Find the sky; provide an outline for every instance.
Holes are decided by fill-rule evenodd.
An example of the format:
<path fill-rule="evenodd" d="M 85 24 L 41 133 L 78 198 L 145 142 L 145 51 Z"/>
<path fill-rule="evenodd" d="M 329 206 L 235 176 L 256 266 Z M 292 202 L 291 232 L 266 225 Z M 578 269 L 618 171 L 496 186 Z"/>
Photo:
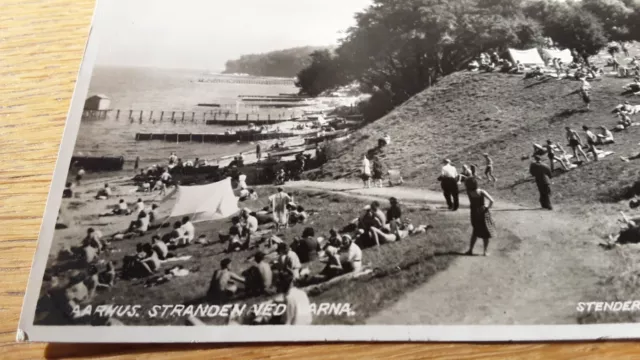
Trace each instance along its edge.
<path fill-rule="evenodd" d="M 97 65 L 132 66 L 183 69 L 223 70 L 225 62 L 245 54 L 259 53 L 301 46 L 324 46 L 336 44 L 346 29 L 355 24 L 354 15 L 371 4 L 372 0 L 104 0 L 110 3 L 98 17 L 105 16 L 101 20 L 103 25 L 97 33 L 99 44 Z"/>

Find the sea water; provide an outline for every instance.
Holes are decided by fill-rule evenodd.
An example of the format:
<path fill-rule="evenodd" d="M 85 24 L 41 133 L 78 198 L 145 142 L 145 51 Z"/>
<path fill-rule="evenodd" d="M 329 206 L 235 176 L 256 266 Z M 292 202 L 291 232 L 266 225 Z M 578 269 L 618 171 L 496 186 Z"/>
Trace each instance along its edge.
<path fill-rule="evenodd" d="M 206 125 L 203 120 L 203 112 L 220 111 L 221 109 L 197 106 L 200 102 L 222 104 L 222 110 L 231 113 L 229 119 L 235 119 L 236 104 L 239 95 L 278 95 L 282 93 L 297 93 L 298 89 L 292 85 L 274 85 L 197 82 L 204 77 L 202 71 L 194 70 L 175 70 L 140 68 L 96 67 L 93 72 L 88 95 L 103 94 L 111 99 L 110 111 L 105 119 L 83 118 L 75 146 L 74 154 L 92 156 L 124 156 L 127 163 L 131 164 L 136 157 L 140 157 L 142 165 L 165 162 L 171 152 L 175 152 L 182 160 L 192 160 L 196 158 L 214 160 L 224 156 L 256 148 L 255 144 L 247 143 L 226 144 L 150 141 L 135 141 L 136 132 L 181 133 L 223 133 L 228 127 Z M 246 114 L 250 112 L 253 117 L 259 115 L 263 118 L 270 114 L 274 119 L 280 116 L 291 116 L 291 110 L 254 108 L 249 110 L 241 109 L 240 119 L 244 119 Z M 175 117 L 176 123 L 171 122 L 172 111 L 176 111 Z M 116 109 L 121 110 L 117 120 Z M 163 110 L 164 116 L 161 122 L 160 117 Z M 128 117 L 132 109 L 132 120 Z M 144 112 L 140 122 L 140 111 Z M 182 122 L 182 111 L 186 113 Z M 193 111 L 196 116 L 192 122 Z M 207 75 L 207 79 L 216 75 Z"/>

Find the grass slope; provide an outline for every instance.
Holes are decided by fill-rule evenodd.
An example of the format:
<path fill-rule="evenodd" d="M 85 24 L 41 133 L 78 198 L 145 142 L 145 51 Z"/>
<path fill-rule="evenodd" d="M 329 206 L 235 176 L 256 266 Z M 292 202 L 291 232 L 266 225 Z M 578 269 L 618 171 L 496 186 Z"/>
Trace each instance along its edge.
<path fill-rule="evenodd" d="M 465 250 L 469 224 L 417 206 L 405 209 L 405 217 L 412 220 L 414 224 L 432 224 L 436 227 L 425 234 L 413 236 L 399 242 L 363 250 L 363 262 L 376 268 L 374 275 L 360 279 L 340 282 L 309 295 L 315 304 L 330 302 L 349 303 L 356 316 L 318 316 L 313 319 L 315 324 L 345 324 L 364 323 L 367 317 L 393 302 L 406 292 L 425 282 L 434 274 L 445 269 L 454 258 L 456 252 Z M 125 317 L 120 319 L 127 325 L 183 325 L 186 318 L 180 317 L 150 318 L 147 311 L 154 305 L 173 304 L 206 304 L 205 296 L 214 271 L 224 257 L 232 258 L 232 269 L 238 273 L 250 267 L 254 262 L 246 260 L 257 250 L 242 251 L 230 254 L 223 253 L 227 244 L 215 243 L 205 246 L 196 244 L 175 251 L 179 256 L 188 255 L 193 257 L 188 261 L 162 265 L 161 272 L 176 265 L 182 265 L 191 272 L 188 276 L 173 278 L 169 282 L 145 288 L 146 279 L 123 280 L 118 278 L 113 288 L 100 293 L 88 303 L 94 307 L 107 304 L 124 305 L 141 305 L 143 309 L 140 317 Z M 89 190 L 94 185 L 82 185 L 77 190 L 77 199 L 63 199 L 63 209 L 69 229 L 56 230 L 53 247 L 42 288 L 42 295 L 52 287 L 54 277 L 59 283 L 58 288 L 64 287 L 73 272 L 84 273 L 86 269 L 71 262 L 56 260 L 57 251 L 65 244 L 74 245 L 79 243 L 87 227 L 93 226 L 101 230 L 107 236 L 126 227 L 131 216 L 98 218 L 97 214 L 104 211 L 118 200 L 100 201 L 91 198 L 95 191 Z M 305 225 L 297 225 L 277 234 L 289 243 L 296 236 L 300 236 L 304 227 L 310 226 L 316 230 L 316 236 L 327 235 L 331 227 L 341 227 L 357 216 L 370 201 L 315 191 L 292 191 L 295 201 L 310 211 L 317 211 Z M 113 251 L 100 255 L 99 269 L 103 270 L 105 261 L 115 261 L 118 274 L 125 255 L 134 254 L 136 244 L 148 242 L 155 231 L 141 237 L 112 243 Z M 206 234 L 209 239 L 217 241 L 219 232 L 226 232 L 231 222 L 227 219 L 195 224 L 197 235 Z M 50 309 L 48 303 L 42 302 L 37 311 L 36 323 L 42 325 L 59 325 L 67 320 L 57 317 L 57 312 Z M 272 186 L 257 189 L 261 199 L 240 204 L 258 210 L 268 204 L 267 197 L 276 191 Z M 321 262 L 308 265 L 314 274 L 324 267 Z M 160 217 L 168 214 L 171 203 L 162 204 Z M 225 319 L 219 317 L 204 320 L 211 324 L 221 324 Z M 131 204 L 139 194 L 123 196 Z M 240 300 L 250 305 L 260 298 Z M 170 229 L 161 229 L 158 233 L 163 234 Z"/>
<path fill-rule="evenodd" d="M 596 127 L 602 125 L 612 128 L 617 123 L 611 112 L 614 106 L 626 100 L 637 104 L 640 100 L 622 96 L 622 86 L 631 80 L 608 77 L 593 82 L 592 111 L 585 112 L 581 97 L 570 94 L 581 86 L 577 81 L 552 79 L 547 81 L 525 80 L 520 76 L 493 73 L 487 74 L 460 72 L 446 77 L 437 85 L 418 94 L 383 118 L 359 130 L 349 143 L 341 145 L 337 157 L 324 167 L 324 178 L 355 177 L 359 175 L 362 157 L 385 132 L 391 136 L 393 142 L 383 151 L 382 158 L 387 167 L 400 169 L 409 184 L 438 189 L 437 180 L 442 159 L 449 158 L 458 166 L 464 163 L 479 165 L 479 173 L 485 169 L 482 153 L 488 152 L 494 160 L 498 192 L 504 197 L 517 201 L 537 201 L 536 188 L 527 182 L 529 161 L 522 161 L 522 156 L 531 155 L 533 142 L 542 144 L 548 139 L 565 144 L 564 127 L 569 126 L 581 132 L 581 125 Z M 581 203 L 610 198 L 610 192 L 636 180 L 640 166 L 639 162 L 623 163 L 617 156 L 635 154 L 638 150 L 639 128 L 632 128 L 626 132 L 614 134 L 617 143 L 603 147 L 607 150 L 615 151 L 616 155 L 557 176 L 554 181 L 555 200 L 561 202 L 575 201 Z"/>

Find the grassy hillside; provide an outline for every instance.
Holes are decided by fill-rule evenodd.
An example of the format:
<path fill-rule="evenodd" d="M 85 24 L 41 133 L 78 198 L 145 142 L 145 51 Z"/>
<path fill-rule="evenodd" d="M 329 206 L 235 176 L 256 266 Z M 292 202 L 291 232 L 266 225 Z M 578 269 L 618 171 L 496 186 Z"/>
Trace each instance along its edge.
<path fill-rule="evenodd" d="M 459 167 L 464 163 L 478 165 L 480 172 L 484 169 L 483 152 L 488 152 L 494 160 L 497 185 L 493 191 L 513 200 L 537 202 L 536 187 L 527 182 L 529 161 L 521 158 L 532 154 L 533 142 L 543 144 L 547 138 L 565 145 L 564 128 L 570 126 L 581 132 L 582 124 L 594 127 L 602 125 L 612 128 L 618 120 L 610 114 L 614 106 L 626 100 L 640 104 L 640 99 L 622 96 L 622 87 L 631 79 L 618 79 L 608 76 L 593 82 L 591 111 L 586 112 L 581 97 L 570 94 L 581 86 L 578 81 L 550 79 L 546 81 L 524 80 L 522 75 L 488 74 L 460 72 L 443 79 L 439 84 L 418 94 L 383 118 L 359 130 L 351 141 L 339 148 L 339 157 L 324 167 L 324 178 L 355 177 L 359 174 L 362 156 L 387 132 L 393 141 L 383 152 L 382 158 L 387 167 L 400 169 L 409 184 L 436 189 L 440 186 L 436 180 L 442 159 L 449 158 Z M 614 133 L 617 143 L 603 147 L 617 153 L 599 162 L 587 164 L 569 172 L 556 175 L 554 187 L 556 201 L 574 200 L 581 203 L 593 200 L 607 200 L 612 191 L 637 179 L 640 161 L 624 163 L 618 157 L 639 152 L 640 128 L 632 128 L 626 132 Z"/>

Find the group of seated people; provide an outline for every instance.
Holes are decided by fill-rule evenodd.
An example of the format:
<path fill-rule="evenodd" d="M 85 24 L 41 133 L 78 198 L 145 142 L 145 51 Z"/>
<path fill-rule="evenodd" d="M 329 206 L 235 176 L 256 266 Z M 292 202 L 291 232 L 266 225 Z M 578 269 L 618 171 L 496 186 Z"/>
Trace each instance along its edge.
<path fill-rule="evenodd" d="M 390 198 L 390 205 L 385 214 L 380 208 L 380 204 L 376 201 L 366 208 L 364 213 L 360 218 L 356 219 L 340 231 L 334 228 L 330 230 L 328 237 L 316 237 L 316 231 L 311 227 L 305 227 L 300 237 L 295 237 L 290 244 L 274 235 L 264 237 L 260 240 L 267 246 L 252 256 L 256 263 L 238 274 L 231 270 L 231 258 L 226 258 L 221 261 L 220 268 L 214 272 L 207 295 L 210 300 L 224 303 L 238 296 L 240 291 L 245 295 L 251 296 L 275 293 L 272 286 L 279 274 L 289 274 L 297 285 L 308 285 L 322 282 L 347 273 L 359 273 L 363 267 L 363 255 L 362 248 L 401 240 L 411 235 L 426 232 L 431 226 L 421 226 L 417 228 L 402 221 L 402 211 L 396 198 Z M 247 231 L 239 218 L 234 218 L 231 233 L 236 238 L 241 238 Z M 325 263 L 324 268 L 316 274 L 311 274 L 308 268 L 302 266 L 318 261 Z M 249 214 L 248 209 L 242 214 Z M 236 240 L 239 246 L 241 241 Z M 270 255 L 275 252 L 275 257 Z"/>
<path fill-rule="evenodd" d="M 506 58 L 501 58 L 495 50 L 491 55 L 484 53 L 480 53 L 479 59 L 475 59 L 469 63 L 468 68 L 469 71 L 479 71 L 492 72 L 498 70 L 504 73 L 524 73 L 525 67 L 518 61 L 514 64 Z"/>

